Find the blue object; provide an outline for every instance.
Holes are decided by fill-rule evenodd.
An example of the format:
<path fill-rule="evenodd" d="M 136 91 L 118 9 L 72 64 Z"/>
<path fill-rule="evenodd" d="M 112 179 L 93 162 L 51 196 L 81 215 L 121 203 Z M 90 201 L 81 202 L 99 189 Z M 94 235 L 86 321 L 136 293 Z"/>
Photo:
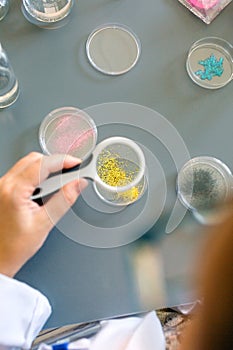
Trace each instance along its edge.
<path fill-rule="evenodd" d="M 70 343 L 66 342 L 61 344 L 56 344 L 52 345 L 52 349 L 55 350 L 68 350 L 68 346 L 69 344 Z"/>
<path fill-rule="evenodd" d="M 212 55 L 204 60 L 201 60 L 197 62 L 204 67 L 204 72 L 203 70 L 199 70 L 194 73 L 199 76 L 203 80 L 207 79 L 208 80 L 212 80 L 213 77 L 216 76 L 220 77 L 222 74 L 224 70 L 223 65 L 224 58 L 222 57 L 220 57 L 218 61 L 214 54 L 210 54 Z"/>

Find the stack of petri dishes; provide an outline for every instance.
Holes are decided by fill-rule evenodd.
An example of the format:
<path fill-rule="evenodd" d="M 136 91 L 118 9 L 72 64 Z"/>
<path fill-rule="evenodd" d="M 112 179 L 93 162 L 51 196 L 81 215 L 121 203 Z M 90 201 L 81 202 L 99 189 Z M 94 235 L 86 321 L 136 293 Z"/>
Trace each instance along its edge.
<path fill-rule="evenodd" d="M 23 0 L 22 7 L 22 11 L 27 20 L 36 25 L 44 28 L 51 29 L 63 26 L 67 21 L 65 20 L 70 13 L 73 5 L 73 0 Z"/>

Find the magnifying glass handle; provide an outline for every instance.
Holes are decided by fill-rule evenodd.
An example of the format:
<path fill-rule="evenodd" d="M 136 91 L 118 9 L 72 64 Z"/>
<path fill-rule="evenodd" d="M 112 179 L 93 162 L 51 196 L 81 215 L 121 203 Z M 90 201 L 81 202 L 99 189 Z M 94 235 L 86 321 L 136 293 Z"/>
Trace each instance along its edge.
<path fill-rule="evenodd" d="M 31 200 L 37 200 L 42 198 L 55 192 L 68 183 L 79 178 L 87 178 L 92 179 L 90 175 L 89 174 L 88 167 L 85 167 L 80 169 L 57 175 L 51 177 L 42 182 L 36 189 L 31 197 Z"/>

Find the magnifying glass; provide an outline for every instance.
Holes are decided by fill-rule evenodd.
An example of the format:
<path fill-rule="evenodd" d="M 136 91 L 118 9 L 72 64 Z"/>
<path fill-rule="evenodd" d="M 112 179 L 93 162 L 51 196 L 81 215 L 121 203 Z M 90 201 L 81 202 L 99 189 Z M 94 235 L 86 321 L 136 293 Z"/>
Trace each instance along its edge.
<path fill-rule="evenodd" d="M 145 168 L 146 170 L 145 158 L 141 149 L 133 140 L 122 137 L 112 137 L 106 139 L 97 145 L 93 152 L 88 162 L 85 162 L 84 166 L 80 165 L 79 169 L 74 171 L 51 177 L 40 184 L 39 188 L 36 189 L 35 194 L 30 198 L 33 200 L 41 198 L 53 193 L 66 184 L 78 178 L 86 178 L 94 181 L 97 194 L 105 201 L 111 204 L 120 205 L 127 205 L 132 203 L 139 199 L 145 191 L 146 187 Z"/>

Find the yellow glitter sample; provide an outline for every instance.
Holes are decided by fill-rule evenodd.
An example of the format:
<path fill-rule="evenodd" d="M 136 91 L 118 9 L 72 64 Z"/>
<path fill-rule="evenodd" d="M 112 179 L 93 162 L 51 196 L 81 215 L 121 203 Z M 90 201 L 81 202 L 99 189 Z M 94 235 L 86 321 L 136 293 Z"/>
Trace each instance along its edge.
<path fill-rule="evenodd" d="M 101 160 L 99 165 L 98 166 L 97 170 L 98 174 L 102 181 L 111 186 L 123 186 L 127 184 L 127 180 L 126 173 L 122 168 L 120 162 L 115 158 L 107 158 L 102 160 Z"/>
<path fill-rule="evenodd" d="M 135 201 L 138 197 L 139 196 L 139 192 L 138 187 L 133 187 L 133 188 L 124 192 L 120 194 L 120 198 L 123 199 L 125 200 L 123 201 L 131 202 Z"/>
<path fill-rule="evenodd" d="M 101 180 L 107 184 L 114 187 L 121 186 L 125 186 L 131 183 L 135 178 L 138 171 L 138 166 L 135 170 L 135 163 L 134 166 L 134 170 L 131 170 L 132 166 L 129 161 L 125 159 L 121 159 L 118 155 L 109 155 L 108 152 L 104 152 L 99 158 L 97 164 L 97 172 Z M 139 195 L 139 191 L 138 187 L 134 187 L 126 191 L 122 192 L 116 194 L 116 199 L 121 200 L 125 202 L 132 202 L 136 200 Z"/>

